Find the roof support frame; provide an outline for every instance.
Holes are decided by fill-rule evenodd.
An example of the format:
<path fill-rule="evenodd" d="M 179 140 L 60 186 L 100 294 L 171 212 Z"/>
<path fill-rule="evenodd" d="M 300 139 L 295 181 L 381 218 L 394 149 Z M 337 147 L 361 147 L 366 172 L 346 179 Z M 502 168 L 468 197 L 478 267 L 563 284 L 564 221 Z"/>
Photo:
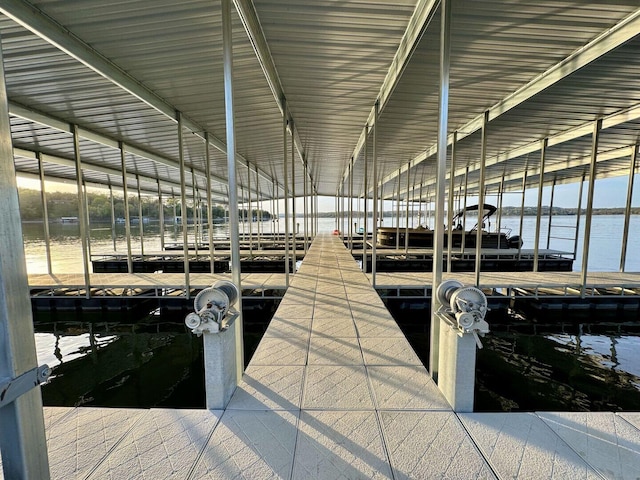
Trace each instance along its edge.
<path fill-rule="evenodd" d="M 551 67 L 488 109 L 490 121 L 522 104 L 537 94 L 561 81 L 574 72 L 600 58 L 636 36 L 640 30 L 640 8 L 606 31 L 605 31 L 561 61 Z M 434 145 L 415 157 L 406 165 L 402 167 L 400 172 L 393 171 L 383 179 L 383 184 L 393 180 L 396 176 L 417 165 L 436 154 L 438 146 Z M 484 116 L 484 112 L 457 129 L 458 133 L 458 141 L 481 130 Z M 564 133 L 571 135 L 572 131 L 576 136 L 571 138 L 589 135 L 592 129 L 592 121 L 587 124 Z M 496 157 L 487 160 L 486 166 L 490 166 L 494 162 L 506 160 Z M 554 145 L 552 135 L 549 139 L 549 147 Z M 453 142 L 453 136 L 449 134 L 448 145 Z M 464 167 L 460 172 L 456 172 L 456 176 L 464 174 Z M 603 120 L 603 128 L 607 128 L 607 122 Z M 539 145 L 539 140 L 531 143 Z M 637 105 L 634 109 L 640 109 Z"/>
<path fill-rule="evenodd" d="M 440 2 L 439 0 L 418 0 L 416 7 L 410 19 L 381 87 L 376 100 L 378 107 L 378 114 L 383 111 L 398 83 L 410 59 L 425 31 L 431 21 Z M 368 129 L 373 128 L 376 120 L 376 104 L 371 110 L 351 156 L 355 159 L 359 158 L 367 138 Z M 346 168 L 343 174 L 343 183 L 347 178 L 350 170 Z"/>
<path fill-rule="evenodd" d="M 176 124 L 176 107 L 155 93 L 120 67 L 33 5 L 19 0 L 4 0 L 0 6 L 0 12 L 25 28 L 75 59 L 106 79 L 129 93 L 159 112 Z M 194 121 L 183 116 L 183 126 L 205 141 L 205 129 Z M 213 147 L 226 154 L 227 148 L 225 143 L 210 133 L 207 139 Z M 248 161 L 241 155 L 236 152 L 236 161 L 242 165 L 247 165 Z M 261 176 L 271 182 L 272 178 L 264 172 L 260 172 Z"/>

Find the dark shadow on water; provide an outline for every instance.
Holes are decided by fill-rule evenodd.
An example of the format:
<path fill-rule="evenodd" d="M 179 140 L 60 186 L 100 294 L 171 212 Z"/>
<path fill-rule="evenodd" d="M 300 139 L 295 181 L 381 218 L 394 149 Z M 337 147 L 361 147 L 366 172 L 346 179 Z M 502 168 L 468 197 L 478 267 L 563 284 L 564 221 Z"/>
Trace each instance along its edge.
<path fill-rule="evenodd" d="M 492 331 L 482 340 L 484 348 L 478 351 L 476 373 L 475 411 L 636 411 L 640 409 L 640 320 L 636 312 L 623 317 L 616 315 L 563 313 L 557 316 L 547 315 L 545 319 L 528 319 L 520 315 L 505 315 L 501 312 L 489 312 L 488 320 Z M 393 299 L 385 302 L 421 360 L 428 366 L 429 350 L 429 304 L 423 300 L 404 299 L 400 301 Z"/>

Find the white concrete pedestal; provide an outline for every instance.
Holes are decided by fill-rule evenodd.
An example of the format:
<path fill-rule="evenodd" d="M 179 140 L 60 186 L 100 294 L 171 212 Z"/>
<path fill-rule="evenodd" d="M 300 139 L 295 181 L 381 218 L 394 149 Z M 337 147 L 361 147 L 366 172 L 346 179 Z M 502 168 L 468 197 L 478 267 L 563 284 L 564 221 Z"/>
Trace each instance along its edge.
<path fill-rule="evenodd" d="M 216 333 L 203 333 L 204 341 L 204 358 L 206 402 L 207 409 L 212 410 L 225 409 L 238 383 L 236 344 L 236 329 L 234 320 L 226 330 Z"/>
<path fill-rule="evenodd" d="M 455 412 L 473 412 L 474 400 L 476 353 L 477 345 L 474 336 L 468 333 L 460 336 L 458 330 L 452 328 L 451 325 L 437 316 L 434 320 L 440 321 L 439 361 L 438 386 Z"/>

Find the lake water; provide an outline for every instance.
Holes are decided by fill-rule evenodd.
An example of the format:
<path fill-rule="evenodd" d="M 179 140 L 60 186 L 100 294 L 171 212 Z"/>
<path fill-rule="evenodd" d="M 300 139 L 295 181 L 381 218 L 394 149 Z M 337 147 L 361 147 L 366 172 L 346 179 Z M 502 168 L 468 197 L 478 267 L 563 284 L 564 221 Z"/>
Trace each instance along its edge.
<path fill-rule="evenodd" d="M 52 381 L 42 389 L 46 405 L 86 405 L 199 408 L 204 406 L 201 340 L 187 331 L 182 318 L 151 315 L 128 322 L 104 313 L 56 315 L 39 313 L 34 317 L 39 362 L 54 366 Z M 543 325 L 517 321 L 510 325 L 494 324 L 478 356 L 477 410 L 639 410 L 640 403 L 640 323 L 638 318 L 626 318 L 600 325 L 591 320 L 565 318 L 560 322 L 549 322 Z M 592 271 L 618 271 L 623 216 L 594 216 L 588 267 Z M 80 272 L 82 268 L 77 225 L 51 224 L 53 273 Z M 42 224 L 24 224 L 24 230 L 28 273 L 47 273 Z M 640 271 L 640 216 L 632 218 L 626 271 Z M 94 225 L 91 229 L 92 254 L 114 252 L 110 225 Z M 245 346 L 250 355 L 269 322 L 260 320 L 253 322 L 248 312 Z M 403 328 L 421 358 L 428 358 L 428 335 Z M 553 217 L 552 237 L 565 236 L 577 220 L 574 216 Z M 160 241 L 157 225 L 145 225 L 145 252 L 160 251 Z M 535 217 L 525 217 L 523 230 L 524 248 L 533 248 Z M 574 241 L 552 238 L 549 248 L 573 252 Z M 125 231 L 123 225 L 117 225 L 116 251 L 126 252 Z M 164 237 L 167 242 L 182 242 L 182 232 L 169 225 Z M 319 221 L 321 231 L 331 231 L 337 226 L 334 219 L 326 218 Z M 504 217 L 501 224 L 518 232 L 519 218 Z M 135 225 L 132 229 L 132 248 L 134 253 L 141 252 Z M 580 270 L 583 243 L 579 240 L 574 270 Z M 547 218 L 541 228 L 541 248 L 546 248 Z M 400 324 L 410 312 L 393 312 Z M 269 232 L 274 229 L 274 222 L 263 222 L 262 230 Z M 215 229 L 215 236 L 226 236 L 226 227 L 220 226 Z M 428 331 L 428 322 L 421 318 L 423 333 Z M 390 227 L 393 221 L 387 217 L 383 223 Z"/>

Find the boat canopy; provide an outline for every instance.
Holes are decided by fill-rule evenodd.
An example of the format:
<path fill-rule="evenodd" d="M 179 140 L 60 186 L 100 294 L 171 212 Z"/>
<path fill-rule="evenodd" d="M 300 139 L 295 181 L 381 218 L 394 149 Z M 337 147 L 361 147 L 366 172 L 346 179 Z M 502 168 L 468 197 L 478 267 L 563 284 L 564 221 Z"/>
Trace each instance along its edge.
<path fill-rule="evenodd" d="M 465 212 L 473 212 L 479 210 L 479 205 L 475 204 L 477 205 L 472 205 L 468 206 L 464 209 L 460 210 L 452 219 L 455 220 L 463 216 Z M 495 213 L 498 208 L 494 206 L 486 203 L 483 206 L 483 211 L 482 218 L 489 217 Z"/>

